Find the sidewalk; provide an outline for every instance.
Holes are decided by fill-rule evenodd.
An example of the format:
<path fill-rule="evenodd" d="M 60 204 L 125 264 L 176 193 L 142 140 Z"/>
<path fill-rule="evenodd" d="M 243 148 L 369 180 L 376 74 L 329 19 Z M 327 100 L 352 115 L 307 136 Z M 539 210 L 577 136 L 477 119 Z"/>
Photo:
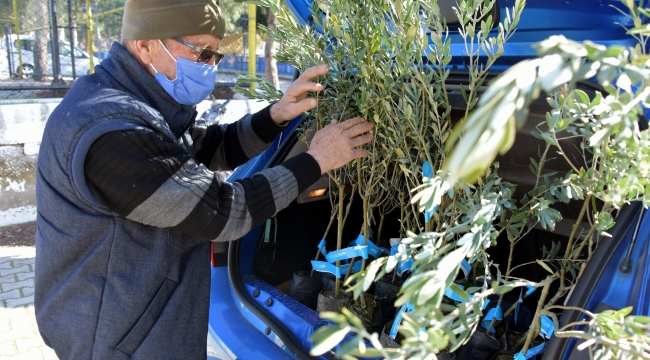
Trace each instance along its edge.
<path fill-rule="evenodd" d="M 0 247 L 0 360 L 9 359 L 41 360 L 58 359 L 54 351 L 45 345 L 38 332 L 34 312 L 34 267 L 35 247 Z"/>

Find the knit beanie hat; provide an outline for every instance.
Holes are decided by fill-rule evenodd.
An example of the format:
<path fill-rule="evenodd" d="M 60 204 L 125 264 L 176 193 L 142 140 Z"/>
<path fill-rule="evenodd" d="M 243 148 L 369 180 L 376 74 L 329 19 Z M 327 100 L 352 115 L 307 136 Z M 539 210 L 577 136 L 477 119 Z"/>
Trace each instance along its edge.
<path fill-rule="evenodd" d="M 123 17 L 122 33 L 123 39 L 134 40 L 160 39 L 190 35 L 213 34 L 220 38 L 224 38 L 225 26 L 225 20 L 217 0 L 126 0 Z"/>

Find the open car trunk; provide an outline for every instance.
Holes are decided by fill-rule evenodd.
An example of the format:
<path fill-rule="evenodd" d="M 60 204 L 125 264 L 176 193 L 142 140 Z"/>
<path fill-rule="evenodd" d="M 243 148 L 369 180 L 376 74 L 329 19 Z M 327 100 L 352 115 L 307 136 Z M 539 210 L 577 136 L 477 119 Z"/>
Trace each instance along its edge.
<path fill-rule="evenodd" d="M 332 209 L 328 176 L 324 175 L 320 180 L 298 196 L 297 200 L 271 220 L 260 236 L 260 240 L 255 248 L 253 274 L 273 286 L 285 291 L 294 271 L 311 269 L 310 261 L 315 259 L 317 247 L 323 236 L 328 225 Z M 532 106 L 525 126 L 518 131 L 514 146 L 508 153 L 495 159 L 500 165 L 498 171 L 503 180 L 518 185 L 513 199 L 519 199 L 535 186 L 536 176 L 530 169 L 530 158 L 538 159 L 545 143 L 531 134 L 537 124 L 545 121 L 546 112 L 550 109 L 542 98 Z M 542 247 L 550 248 L 553 242 L 566 242 L 580 210 L 581 202 L 554 205 L 565 217 L 557 225 L 553 233 L 536 227 L 517 248 L 513 266 L 534 261 L 542 257 Z M 349 217 L 344 225 L 343 240 L 344 247 L 357 238 L 362 226 L 362 202 L 356 193 Z M 381 247 L 390 248 L 389 238 L 400 238 L 400 212 L 398 208 L 386 216 L 380 239 L 370 239 Z M 509 244 L 504 235 L 489 252 L 495 263 L 503 265 L 502 273 L 507 263 Z M 557 172 L 557 177 L 563 177 L 570 168 L 561 156 L 549 153 L 549 159 L 546 163 L 545 172 Z M 457 111 L 451 111 L 456 122 L 464 113 L 465 106 L 458 86 L 449 86 L 450 101 Z M 530 266 L 514 272 L 513 276 L 539 281 L 546 277 L 547 272 L 540 267 Z M 570 158 L 576 161 L 581 158 L 579 138 L 560 142 Z M 305 143 L 296 140 L 285 154 L 277 158 L 277 164 L 308 149 Z M 336 220 L 326 237 L 327 249 L 336 249 Z M 372 234 L 378 234 L 379 213 L 375 213 Z M 595 84 L 584 84 L 583 89 L 592 96 Z M 346 196 L 350 195 L 352 190 L 350 184 L 346 184 Z M 328 189 L 321 195 L 315 190 Z"/>
<path fill-rule="evenodd" d="M 314 190 L 329 189 L 327 177 L 323 178 L 265 224 L 253 230 L 241 239 L 230 243 L 229 249 L 215 249 L 213 270 L 210 330 L 214 337 L 234 351 L 230 358 L 309 358 L 310 337 L 316 329 L 326 324 L 314 310 L 303 305 L 288 295 L 294 272 L 302 270 L 309 271 L 330 218 L 332 206 L 329 199 L 329 190 L 320 196 L 315 196 Z M 650 267 L 645 266 L 649 255 L 650 212 L 645 213 L 639 234 L 644 234 L 642 245 L 629 245 L 641 210 L 639 204 L 622 208 L 618 215 L 616 226 L 609 231 L 613 238 L 602 240 L 566 303 L 593 311 L 635 305 L 635 314 L 647 314 L 650 308 L 650 288 L 646 285 Z M 560 34 L 577 41 L 592 40 L 604 45 L 619 44 L 633 45 L 633 41 L 620 25 L 629 20 L 611 6 L 618 6 L 618 0 L 578 0 L 572 1 L 549 0 L 542 2 L 528 2 L 514 37 L 504 45 L 504 56 L 493 65 L 490 71 L 503 71 L 519 61 L 536 56 L 532 45 L 552 35 Z M 513 199 L 519 199 L 535 185 L 537 179 L 529 167 L 531 157 L 537 160 L 545 142 L 530 135 L 537 124 L 542 123 L 549 108 L 543 96 L 531 108 L 525 127 L 518 130 L 515 144 L 507 154 L 497 159 L 501 178 L 518 186 Z M 543 257 L 543 248 L 550 249 L 553 243 L 560 243 L 559 253 L 563 253 L 571 228 L 579 214 L 581 203 L 555 204 L 564 217 L 552 232 L 539 228 L 532 229 L 515 247 L 513 265 L 533 263 L 516 269 L 511 275 L 535 281 L 545 278 L 548 272 L 533 262 Z M 249 176 L 307 150 L 294 131 L 298 124 L 295 119 L 266 152 L 235 171 L 231 180 Z M 454 57 L 449 65 L 452 73 L 447 81 L 451 104 L 457 110 L 451 113 L 456 121 L 464 114 L 465 105 L 458 86 L 468 75 L 459 70 L 465 68 L 463 42 L 456 38 L 451 44 Z M 357 238 L 361 228 L 362 202 L 356 196 L 343 232 L 343 247 Z M 547 343 L 543 359 L 573 359 L 575 342 L 554 337 Z M 379 246 L 388 247 L 388 238 L 399 238 L 399 210 L 386 216 L 381 239 L 370 238 Z M 505 272 L 509 251 L 509 241 L 503 237 L 488 251 L 493 262 L 500 265 L 501 273 Z M 300 24 L 310 23 L 312 0 L 286 0 Z M 559 154 L 550 154 L 545 169 L 563 176 L 569 168 Z M 630 276 L 616 273 L 628 248 L 639 265 Z M 570 159 L 583 159 L 577 139 L 562 141 L 562 147 Z M 325 238 L 327 250 L 336 249 L 336 222 Z M 531 315 L 539 296 L 538 290 L 523 301 Z M 561 325 L 576 321 L 580 315 L 575 312 L 564 312 L 560 318 Z M 494 18 L 503 18 L 504 8 L 513 6 L 513 0 L 496 0 L 501 14 L 494 13 Z M 583 83 L 580 88 L 592 97 L 598 86 L 592 83 Z M 504 301 L 512 301 L 520 295 L 516 289 Z M 246 326 L 259 331 L 235 331 Z M 516 324 L 525 330 L 530 323 Z M 377 224 L 373 224 L 372 232 L 377 234 Z M 229 326 L 219 327 L 222 321 L 228 322 Z M 627 286 L 636 290 L 624 292 Z M 246 333 L 247 340 L 237 335 Z M 618 288 L 605 286 L 616 283 Z M 321 358 L 334 357 L 328 353 Z"/>
<path fill-rule="evenodd" d="M 329 222 L 332 208 L 329 195 L 329 182 L 326 175 L 304 192 L 287 208 L 240 240 L 230 244 L 228 260 L 229 275 L 235 298 L 261 321 L 255 326 L 287 351 L 300 358 L 310 358 L 308 352 L 311 347 L 309 338 L 317 328 L 326 324 L 312 308 L 308 308 L 288 295 L 294 273 L 301 270 L 309 271 Z M 531 135 L 536 125 L 544 121 L 548 106 L 545 100 L 538 100 L 531 108 L 526 126 L 518 131 L 514 147 L 506 154 L 498 158 L 500 177 L 518 186 L 513 199 L 517 199 L 533 188 L 537 179 L 529 167 L 530 158 L 538 158 L 544 142 Z M 564 218 L 552 232 L 539 228 L 533 229 L 515 248 L 513 266 L 532 262 L 513 271 L 512 275 L 534 281 L 542 281 L 549 273 L 534 262 L 543 257 L 543 248 L 550 249 L 555 242 L 561 245 L 560 253 L 564 253 L 564 248 L 582 203 L 575 202 L 567 205 L 558 204 Z M 272 158 L 257 160 L 267 162 L 268 166 L 274 166 L 289 158 L 307 150 L 307 146 L 297 139 L 295 130 L 284 139 Z M 359 235 L 362 222 L 362 204 L 357 193 L 343 232 L 344 248 Z M 399 209 L 386 216 L 381 239 L 371 239 L 379 246 L 390 248 L 387 239 L 400 237 Z M 488 252 L 495 263 L 500 265 L 500 272 L 505 273 L 509 250 L 509 241 L 503 235 Z M 539 291 L 524 300 L 522 314 L 527 323 L 518 323 L 518 329 L 523 332 L 528 328 L 539 296 Z M 579 284 L 581 293 L 574 305 L 584 307 L 598 279 L 584 276 Z M 623 212 L 613 233 L 623 237 L 638 214 L 638 209 Z M 550 154 L 545 170 L 558 172 L 557 176 L 563 176 L 570 169 L 565 161 L 554 154 Z M 464 105 L 459 88 L 450 86 L 451 103 L 460 110 L 451 114 L 459 119 Z M 561 143 L 570 158 L 581 157 L 578 138 Z M 544 358 L 559 359 L 558 355 L 565 352 L 568 343 L 562 339 L 555 341 L 553 353 Z M 327 249 L 336 249 L 336 221 L 325 238 Z M 585 83 L 580 87 L 592 97 L 597 87 L 594 83 Z M 504 298 L 505 304 L 516 302 L 520 292 L 516 290 Z M 606 256 L 610 256 L 620 243 L 620 239 L 609 244 Z M 603 267 L 592 263 L 587 269 L 586 274 Z M 313 191 L 327 189 L 322 195 L 315 196 Z M 376 223 L 372 230 L 375 235 L 378 229 Z M 351 193 L 351 185 L 345 191 Z"/>

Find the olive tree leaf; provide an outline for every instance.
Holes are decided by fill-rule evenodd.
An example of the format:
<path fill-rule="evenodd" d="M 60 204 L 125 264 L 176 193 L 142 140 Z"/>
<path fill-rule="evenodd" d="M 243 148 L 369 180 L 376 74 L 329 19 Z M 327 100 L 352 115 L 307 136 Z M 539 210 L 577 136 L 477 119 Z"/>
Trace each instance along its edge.
<path fill-rule="evenodd" d="M 320 328 L 311 336 L 310 341 L 314 342 L 314 346 L 309 353 L 313 356 L 319 356 L 330 350 L 340 343 L 350 331 L 350 326 L 340 326 L 336 325 L 334 326 L 324 326 Z"/>

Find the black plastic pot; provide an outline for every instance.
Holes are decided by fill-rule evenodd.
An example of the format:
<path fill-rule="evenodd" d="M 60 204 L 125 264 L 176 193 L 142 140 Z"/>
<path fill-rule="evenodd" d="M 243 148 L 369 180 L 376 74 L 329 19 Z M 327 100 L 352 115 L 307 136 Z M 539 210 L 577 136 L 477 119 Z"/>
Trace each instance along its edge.
<path fill-rule="evenodd" d="M 501 345 L 499 341 L 489 336 L 478 330 L 473 333 L 473 334 L 469 341 L 455 352 L 458 359 L 485 360 L 492 359 L 496 352 L 501 349 Z"/>
<path fill-rule="evenodd" d="M 377 303 L 376 302 L 374 296 L 366 294 L 364 297 L 365 301 L 366 307 L 365 309 L 359 309 L 360 303 L 354 301 L 354 306 L 351 302 L 350 307 L 350 311 L 355 315 L 360 318 L 363 324 L 367 331 L 371 333 L 378 332 L 382 330 L 382 315 Z"/>
<path fill-rule="evenodd" d="M 322 290 L 334 290 L 335 288 L 336 277 L 333 274 L 329 273 L 320 273 L 320 277 L 322 286 Z"/>
<path fill-rule="evenodd" d="M 386 323 L 395 317 L 397 309 L 393 306 L 397 298 L 397 292 L 399 291 L 400 287 L 387 282 L 382 281 L 378 281 L 375 285 L 375 297 L 382 315 L 382 323 Z"/>
<path fill-rule="evenodd" d="M 335 296 L 335 291 L 328 289 L 323 289 L 318 295 L 316 310 L 318 312 L 328 311 L 341 312 L 341 309 L 349 303 L 350 296 L 342 291 L 337 299 Z"/>
<path fill-rule="evenodd" d="M 399 348 L 400 346 L 396 341 L 389 336 L 390 330 L 393 324 L 393 321 L 389 321 L 384 324 L 383 330 L 380 336 L 380 344 L 385 348 Z"/>
<path fill-rule="evenodd" d="M 394 340 L 389 336 L 390 330 L 393 324 L 392 320 L 384 324 L 383 330 L 380 336 L 380 344 L 385 348 L 399 348 L 400 344 Z M 453 360 L 457 359 L 456 355 L 455 353 L 441 352 L 436 354 L 437 360 Z M 398 333 L 396 337 L 397 339 L 401 338 L 401 335 Z M 473 360 L 472 358 L 468 360 Z"/>
<path fill-rule="evenodd" d="M 289 296 L 306 306 L 312 309 L 316 309 L 318 296 L 319 292 L 321 291 L 322 285 L 319 273 L 315 272 L 313 277 L 310 276 L 312 272 L 301 270 L 293 274 L 293 280 L 289 292 Z"/>

